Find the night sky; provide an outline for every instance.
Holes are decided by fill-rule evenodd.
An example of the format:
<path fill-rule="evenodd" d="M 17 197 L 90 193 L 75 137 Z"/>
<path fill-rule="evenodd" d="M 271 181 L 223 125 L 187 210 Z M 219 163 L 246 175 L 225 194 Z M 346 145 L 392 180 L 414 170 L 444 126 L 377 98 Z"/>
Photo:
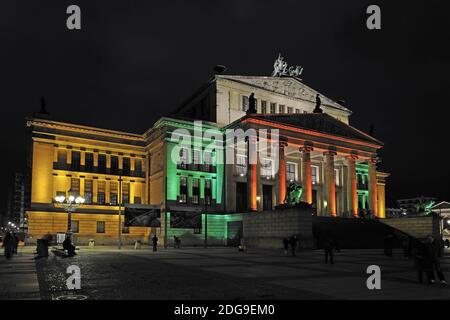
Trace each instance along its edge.
<path fill-rule="evenodd" d="M 8 175 L 16 171 L 22 171 L 25 163 L 25 117 L 39 110 L 40 95 L 46 97 L 48 110 L 58 120 L 138 133 L 144 132 L 160 117 L 174 109 L 180 102 L 211 77 L 216 63 L 228 66 L 227 74 L 250 75 L 270 75 L 274 60 L 280 51 L 289 64 L 304 66 L 302 78 L 305 83 L 332 99 L 343 99 L 352 111 L 351 124 L 365 131 L 374 123 L 374 136 L 386 143 L 382 152 L 383 168 L 391 173 L 387 188 L 387 201 L 424 194 L 450 200 L 450 165 L 447 157 L 449 120 L 450 28 L 449 9 L 443 7 L 444 1 L 301 1 L 274 0 L 234 1 L 230 0 L 180 1 L 127 1 L 1 0 L 0 5 L 0 61 L 2 125 L 0 129 L 3 168 L 0 172 L 0 192 L 5 199 Z M 82 30 L 71 31 L 66 28 L 66 7 L 72 4 L 80 5 L 82 13 Z M 381 7 L 382 30 L 369 31 L 366 27 L 366 7 L 374 3 Z"/>

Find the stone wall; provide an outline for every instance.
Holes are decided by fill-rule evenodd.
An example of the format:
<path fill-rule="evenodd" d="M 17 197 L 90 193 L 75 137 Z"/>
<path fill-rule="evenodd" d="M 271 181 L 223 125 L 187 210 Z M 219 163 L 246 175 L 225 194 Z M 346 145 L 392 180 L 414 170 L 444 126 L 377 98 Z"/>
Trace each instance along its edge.
<path fill-rule="evenodd" d="M 380 221 L 394 228 L 404 232 L 414 237 L 418 238 L 422 238 L 431 235 L 438 237 L 440 233 L 439 222 L 438 218 L 433 216 L 425 216 L 423 217 L 395 218 L 381 219 Z"/>
<path fill-rule="evenodd" d="M 273 211 L 267 211 L 247 213 L 243 214 L 243 232 L 244 244 L 249 247 L 264 248 L 283 248 L 282 239 L 286 237 L 290 237 L 294 234 L 301 234 L 301 248 L 313 248 L 312 221 L 312 209 L 308 208 L 290 208 L 288 209 L 277 209 Z"/>

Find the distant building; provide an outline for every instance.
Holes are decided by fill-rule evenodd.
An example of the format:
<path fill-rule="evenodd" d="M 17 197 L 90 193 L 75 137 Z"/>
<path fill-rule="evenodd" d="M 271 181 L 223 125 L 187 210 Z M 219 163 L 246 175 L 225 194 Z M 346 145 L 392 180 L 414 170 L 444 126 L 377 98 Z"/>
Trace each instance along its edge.
<path fill-rule="evenodd" d="M 397 200 L 398 205 L 400 209 L 403 209 L 412 214 L 417 213 L 417 210 L 418 206 L 426 204 L 437 200 L 435 197 L 430 197 L 420 196 L 418 197 L 402 199 Z"/>
<path fill-rule="evenodd" d="M 3 225 L 7 224 L 10 221 L 20 227 L 20 231 L 26 231 L 28 227 L 27 222 L 26 211 L 29 207 L 30 199 L 30 179 L 28 175 L 20 173 L 15 173 L 11 182 L 8 193 L 7 208 L 6 216 L 3 220 Z"/>

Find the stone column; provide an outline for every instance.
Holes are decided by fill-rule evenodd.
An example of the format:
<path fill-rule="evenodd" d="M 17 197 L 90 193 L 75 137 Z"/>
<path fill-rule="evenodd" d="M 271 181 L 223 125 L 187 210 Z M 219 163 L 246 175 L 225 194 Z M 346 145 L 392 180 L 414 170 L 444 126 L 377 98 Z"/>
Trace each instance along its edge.
<path fill-rule="evenodd" d="M 257 211 L 257 156 L 258 158 L 257 151 L 257 137 L 249 137 L 247 140 L 247 203 L 249 211 Z"/>
<path fill-rule="evenodd" d="M 356 164 L 357 155 L 351 155 L 347 157 L 348 169 L 347 180 L 348 198 L 349 210 L 352 215 L 357 218 L 358 216 L 358 206 L 357 187 Z"/>
<path fill-rule="evenodd" d="M 278 204 L 284 204 L 285 199 L 286 195 L 286 164 L 285 153 L 285 149 L 287 146 L 287 142 L 285 141 L 281 141 L 280 139 L 279 146 L 279 161 L 278 182 Z"/>
<path fill-rule="evenodd" d="M 333 151 L 329 151 L 324 153 L 325 161 L 324 171 L 325 183 L 325 198 L 327 201 L 327 211 L 330 216 L 336 216 L 336 191 L 335 182 L 334 161 L 334 157 L 337 153 Z"/>
<path fill-rule="evenodd" d="M 368 194 L 369 192 L 368 199 L 369 209 L 372 215 L 376 217 L 377 215 L 378 217 L 377 195 L 377 187 L 376 166 L 377 161 L 375 158 L 368 161 Z"/>
<path fill-rule="evenodd" d="M 312 182 L 311 163 L 311 159 L 310 155 L 313 148 L 309 146 L 307 146 L 300 148 L 300 149 L 302 156 L 302 187 L 303 191 L 302 200 L 307 203 L 312 204 L 313 199 L 312 198 Z"/>

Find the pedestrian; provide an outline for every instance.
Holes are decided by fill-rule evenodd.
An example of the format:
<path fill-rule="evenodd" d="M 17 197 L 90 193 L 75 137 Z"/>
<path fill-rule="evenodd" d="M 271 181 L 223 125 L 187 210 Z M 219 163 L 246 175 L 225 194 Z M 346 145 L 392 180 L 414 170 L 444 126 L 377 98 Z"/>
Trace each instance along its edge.
<path fill-rule="evenodd" d="M 153 250 L 153 252 L 156 252 L 157 250 L 157 245 L 158 239 L 155 233 L 152 238 Z"/>
<path fill-rule="evenodd" d="M 450 240 L 447 238 L 444 242 L 446 247 L 449 248 L 450 248 Z"/>
<path fill-rule="evenodd" d="M 295 256 L 295 253 L 298 242 L 296 235 L 292 235 L 289 241 L 290 246 L 291 248 L 291 252 L 292 256 Z"/>
<path fill-rule="evenodd" d="M 439 280 L 442 284 L 446 284 L 446 281 L 440 265 L 440 258 L 442 255 L 442 243 L 440 239 L 436 239 L 432 236 L 428 236 L 428 242 L 430 261 L 432 267 L 431 270 L 433 283 L 435 279 L 434 274 L 435 271 L 437 275 Z"/>
<path fill-rule="evenodd" d="M 286 255 L 288 254 L 289 246 L 289 240 L 285 237 L 284 239 L 283 237 L 283 242 L 284 254 Z"/>
<path fill-rule="evenodd" d="M 14 240 L 10 232 L 8 231 L 5 236 L 3 240 L 4 253 L 6 258 L 9 259 L 12 257 L 14 248 Z"/>
<path fill-rule="evenodd" d="M 388 256 L 392 257 L 393 251 L 392 253 L 393 243 L 394 238 L 392 234 L 389 234 L 385 236 L 384 241 L 384 252 L 386 256 Z"/>
<path fill-rule="evenodd" d="M 14 239 L 13 245 L 14 243 L 13 253 L 16 254 L 18 253 L 18 248 L 19 240 L 16 233 L 13 233 L 12 235 L 13 241 Z"/>
<path fill-rule="evenodd" d="M 328 264 L 328 260 L 330 260 L 330 264 L 334 264 L 334 254 L 333 249 L 334 251 L 334 245 L 333 241 L 329 238 L 328 237 L 324 239 L 323 245 L 325 256 L 325 264 Z"/>

